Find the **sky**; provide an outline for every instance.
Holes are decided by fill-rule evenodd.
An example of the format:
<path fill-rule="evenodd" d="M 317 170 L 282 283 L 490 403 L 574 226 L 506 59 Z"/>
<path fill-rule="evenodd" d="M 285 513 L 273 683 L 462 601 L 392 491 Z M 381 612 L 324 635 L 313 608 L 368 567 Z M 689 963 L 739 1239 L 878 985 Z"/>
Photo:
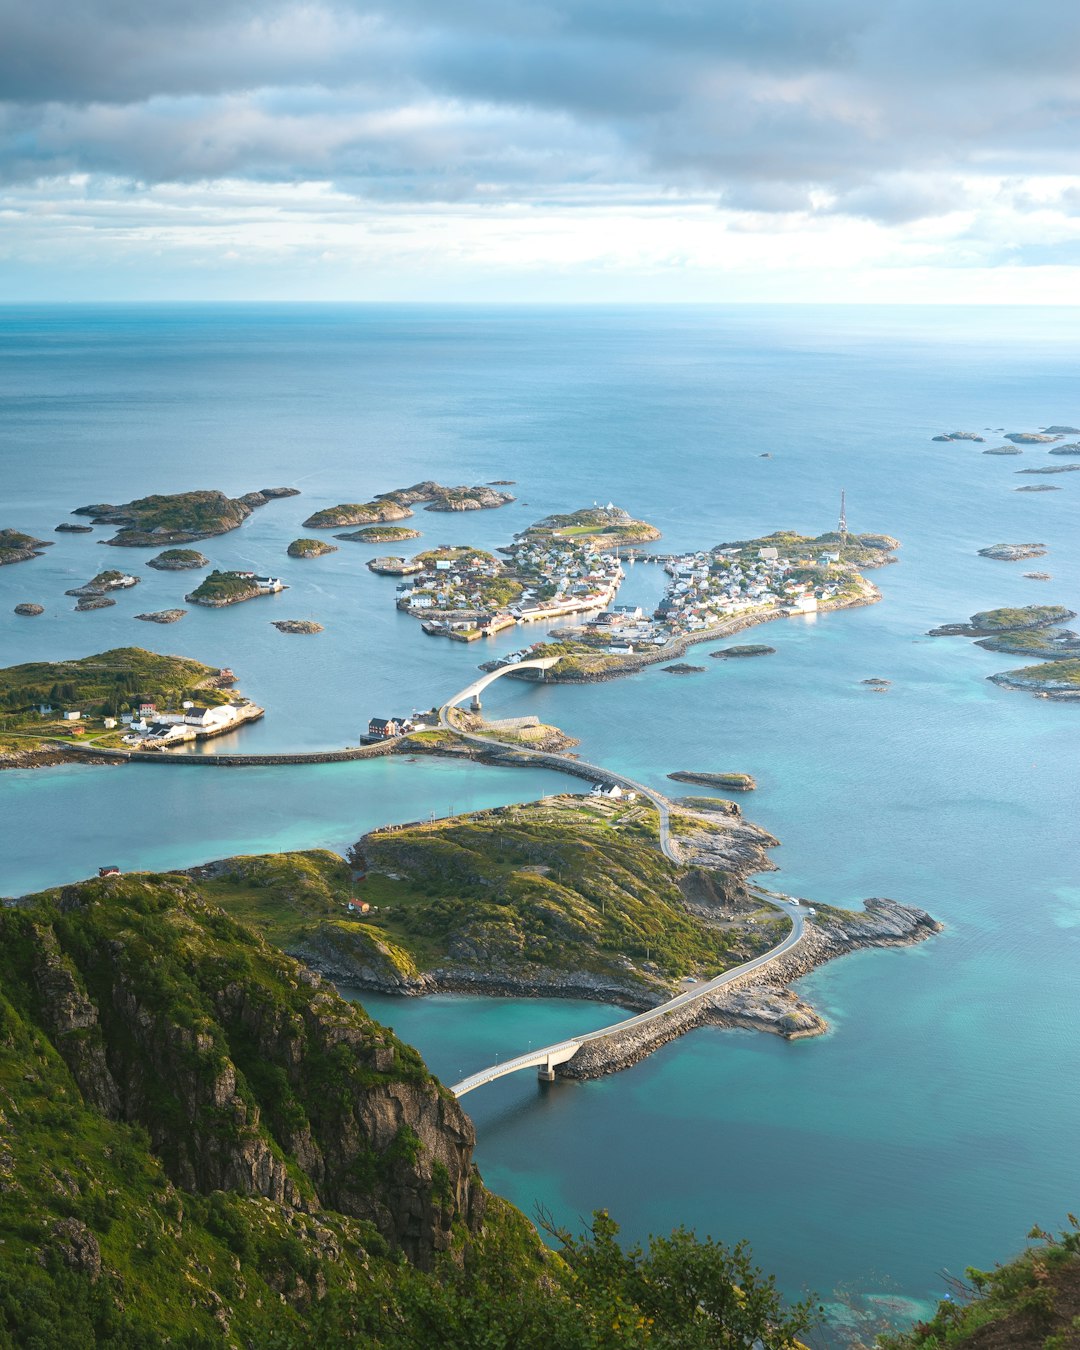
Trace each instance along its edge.
<path fill-rule="evenodd" d="M 0 301 L 184 299 L 1078 304 L 1080 299 L 1080 5 L 1060 0 L 710 0 L 0 0 Z"/>

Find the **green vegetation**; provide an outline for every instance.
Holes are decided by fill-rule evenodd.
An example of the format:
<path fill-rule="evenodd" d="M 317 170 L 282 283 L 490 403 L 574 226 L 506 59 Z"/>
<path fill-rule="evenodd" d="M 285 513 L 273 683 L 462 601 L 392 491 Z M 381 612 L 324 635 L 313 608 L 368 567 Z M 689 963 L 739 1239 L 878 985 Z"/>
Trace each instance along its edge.
<path fill-rule="evenodd" d="M 288 556 L 295 558 L 315 558 L 336 551 L 336 546 L 329 544 L 324 541 L 311 538 L 300 538 L 293 541 L 288 545 L 287 552 Z"/>
<path fill-rule="evenodd" d="M 410 954 L 421 970 L 444 965 L 528 979 L 531 969 L 603 976 L 623 985 L 656 988 L 656 978 L 635 968 L 642 961 L 653 961 L 664 985 L 687 974 L 712 976 L 737 963 L 731 948 L 745 949 L 748 933 L 712 928 L 686 910 L 681 886 L 689 872 L 668 861 L 658 850 L 656 812 L 651 806 L 565 796 L 446 821 L 369 834 L 356 846 L 355 861 L 366 870 L 359 892 L 379 910 L 374 916 L 379 932 Z M 749 935 L 771 946 L 770 936 L 752 929 Z"/>
<path fill-rule="evenodd" d="M 7 714 L 6 722 L 9 727 L 22 720 L 36 719 L 39 705 L 81 710 L 86 716 L 116 716 L 146 698 L 162 705 L 176 705 L 197 690 L 202 703 L 226 702 L 228 697 L 219 690 L 203 687 L 203 682 L 220 672 L 188 658 L 161 655 L 136 647 L 111 649 L 79 660 L 29 663 L 0 669 L 0 710 Z"/>
<path fill-rule="evenodd" d="M 155 557 L 147 561 L 147 566 L 159 570 L 186 570 L 200 568 L 209 565 L 209 560 L 199 551 L 181 548 L 166 549 Z"/>
<path fill-rule="evenodd" d="M 741 1244 L 732 1249 L 678 1231 L 643 1248 L 620 1248 L 617 1225 L 601 1210 L 580 1237 L 545 1222 L 550 1251 L 519 1212 L 483 1189 L 472 1166 L 472 1124 L 411 1049 L 225 913 L 190 878 L 146 874 L 84 882 L 0 912 L 0 1346 L 198 1350 L 253 1345 L 273 1350 L 359 1345 L 378 1350 L 511 1350 L 673 1350 L 696 1346 L 790 1350 L 818 1317 L 809 1303 L 787 1308 Z"/>
<path fill-rule="evenodd" d="M 1080 657 L 1057 661 L 1050 661 L 1037 665 L 1011 670 L 1003 673 L 999 678 L 1004 682 L 1015 681 L 1026 681 L 1035 683 L 1047 689 L 1080 687 Z"/>
<path fill-rule="evenodd" d="M 781 558 L 806 559 L 808 563 L 823 552 L 839 552 L 841 547 L 841 537 L 837 531 L 829 531 L 817 536 L 804 536 L 792 530 L 779 530 L 761 538 L 723 543 L 715 547 L 720 550 L 737 550 L 749 560 L 756 558 L 759 548 L 776 547 Z M 842 562 L 859 567 L 875 567 L 894 560 L 890 555 L 901 546 L 898 540 L 886 535 L 867 534 L 849 534 L 842 558 Z"/>
<path fill-rule="evenodd" d="M 622 509 L 593 507 L 566 514 L 553 514 L 530 527 L 527 534 L 534 537 L 545 535 L 569 538 L 593 538 L 595 542 L 609 540 L 611 544 L 649 541 L 660 538 L 660 531 L 647 522 L 633 519 Z"/>
<path fill-rule="evenodd" d="M 378 500 L 365 503 L 345 503 L 315 512 L 302 523 L 305 528 L 328 528 L 339 526 L 362 525 L 404 519 L 414 514 L 408 506 L 392 500 Z"/>
<path fill-rule="evenodd" d="M 31 536 L 12 529 L 0 529 L 0 566 L 27 560 L 40 554 L 41 550 L 52 541 L 41 541 Z"/>
<path fill-rule="evenodd" d="M 221 571 L 216 569 L 202 579 L 195 590 L 185 597 L 188 602 L 212 606 L 216 606 L 239 602 L 256 597 L 262 593 L 250 577 L 231 571 Z"/>
<path fill-rule="evenodd" d="M 1001 607 L 972 614 L 970 622 L 974 629 L 997 631 L 1041 628 L 1064 621 L 1076 616 L 1067 607 L 1059 605 L 1031 605 L 1023 607 Z"/>
<path fill-rule="evenodd" d="M 421 532 L 407 527 L 388 525 L 377 525 L 358 529 L 347 534 L 338 535 L 334 537 L 345 540 L 376 543 L 387 542 L 396 542 L 421 537 Z"/>
<path fill-rule="evenodd" d="M 952 1280 L 953 1294 L 940 1304 L 934 1317 L 906 1334 L 884 1336 L 878 1341 L 883 1350 L 950 1350 L 976 1346 L 981 1350 L 1070 1350 L 1080 1343 L 1080 1222 L 1069 1214 L 1069 1228 L 1056 1236 L 1034 1227 L 1027 1238 L 1038 1243 L 1013 1261 L 987 1272 L 968 1267 L 963 1281 Z"/>
<path fill-rule="evenodd" d="M 219 491 L 194 491 L 174 494 L 155 494 L 120 505 L 100 504 L 77 508 L 74 514 L 91 516 L 97 522 L 114 524 L 121 527 L 109 543 L 117 545 L 144 546 L 165 543 L 181 543 L 221 534 L 238 527 L 251 512 L 254 505 L 261 504 L 261 494 L 249 494 L 247 498 L 232 499 Z"/>

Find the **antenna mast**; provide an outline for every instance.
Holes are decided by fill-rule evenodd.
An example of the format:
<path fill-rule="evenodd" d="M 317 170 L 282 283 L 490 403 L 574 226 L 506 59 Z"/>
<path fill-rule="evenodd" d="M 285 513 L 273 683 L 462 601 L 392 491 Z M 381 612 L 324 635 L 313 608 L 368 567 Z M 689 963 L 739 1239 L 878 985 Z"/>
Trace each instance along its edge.
<path fill-rule="evenodd" d="M 846 515 L 846 493 L 842 488 L 841 497 L 840 512 L 838 526 L 838 532 L 840 536 L 840 551 L 842 555 L 847 544 L 848 538 L 848 531 Z"/>

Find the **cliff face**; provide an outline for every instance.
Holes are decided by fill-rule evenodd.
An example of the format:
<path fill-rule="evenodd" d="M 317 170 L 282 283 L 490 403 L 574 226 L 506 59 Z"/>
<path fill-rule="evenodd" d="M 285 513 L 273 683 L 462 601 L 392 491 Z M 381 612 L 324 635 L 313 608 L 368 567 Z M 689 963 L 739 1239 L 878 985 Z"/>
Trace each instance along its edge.
<path fill-rule="evenodd" d="M 310 1215 L 326 1208 L 373 1225 L 387 1242 L 423 1269 L 450 1246 L 454 1229 L 475 1230 L 482 1214 L 482 1190 L 472 1169 L 473 1126 L 452 1098 L 432 1079 L 415 1053 L 305 970 L 203 900 L 192 880 L 175 877 L 108 878 L 65 889 L 41 906 L 0 914 L 0 943 L 7 952 L 3 984 L 25 992 L 22 1010 L 59 1052 L 87 1107 L 109 1119 L 139 1125 L 173 1186 L 200 1196 L 227 1190 Z"/>

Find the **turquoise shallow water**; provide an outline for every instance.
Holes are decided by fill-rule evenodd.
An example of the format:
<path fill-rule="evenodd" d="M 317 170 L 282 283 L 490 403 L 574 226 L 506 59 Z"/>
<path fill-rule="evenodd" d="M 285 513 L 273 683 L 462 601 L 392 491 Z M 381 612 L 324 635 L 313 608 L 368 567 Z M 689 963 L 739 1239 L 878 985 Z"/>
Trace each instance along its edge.
<path fill-rule="evenodd" d="M 582 738 L 582 753 L 661 786 L 676 768 L 744 769 L 760 781 L 746 811 L 777 835 L 781 887 L 847 905 L 881 893 L 923 905 L 948 924 L 944 936 L 915 950 L 859 954 L 816 973 L 799 986 L 832 1023 L 830 1036 L 794 1046 L 753 1034 L 699 1031 L 612 1080 L 543 1091 L 526 1075 L 471 1095 L 486 1179 L 527 1209 L 542 1201 L 568 1221 L 604 1203 L 634 1236 L 683 1222 L 728 1238 L 746 1235 L 786 1288 L 934 1295 L 943 1269 L 990 1262 L 1014 1249 L 1033 1221 L 1051 1225 L 1077 1204 L 1080 1166 L 1074 1147 L 1080 1053 L 1075 991 L 1080 924 L 1076 829 L 1080 710 L 999 691 L 983 677 L 1014 663 L 958 640 L 928 640 L 925 629 L 995 604 L 1059 601 L 1078 609 L 1077 475 L 1056 476 L 1061 492 L 1015 495 L 1016 470 L 1058 460 L 982 457 L 979 446 L 930 442 L 937 431 L 1080 422 L 1079 338 L 1071 312 L 506 310 L 195 308 L 0 311 L 2 523 L 58 540 L 42 559 L 0 571 L 0 655 L 5 663 L 140 642 L 232 665 L 270 713 L 235 748 L 301 748 L 351 742 L 369 716 L 427 705 L 466 682 L 483 656 L 522 641 L 511 633 L 480 650 L 428 639 L 392 609 L 393 583 L 367 573 L 362 545 L 305 565 L 283 557 L 308 512 L 430 476 L 451 482 L 518 479 L 514 506 L 461 518 L 418 513 L 425 542 L 500 543 L 543 512 L 610 498 L 657 522 L 673 547 L 833 522 L 843 485 L 852 527 L 888 531 L 904 541 L 900 563 L 876 573 L 882 605 L 760 630 L 777 655 L 748 662 L 704 662 L 705 674 L 677 681 L 655 668 L 625 681 L 572 689 L 497 685 L 488 705 L 508 713 L 535 711 Z M 374 823 L 557 791 L 559 776 L 441 764 L 380 762 L 293 770 L 69 769 L 0 775 L 4 843 L 0 892 L 11 894 L 85 874 L 100 862 L 173 867 L 243 850 L 346 844 Z M 105 549 L 51 529 L 80 503 L 206 485 L 235 491 L 294 482 L 304 495 L 260 509 L 238 532 L 202 546 L 214 562 L 280 570 L 292 589 L 281 596 L 152 630 L 130 616 L 177 601 L 185 578 L 138 569 L 139 551 L 119 555 L 144 581 L 111 610 L 74 615 L 61 592 L 100 568 Z M 606 1010 L 567 1002 L 367 1000 L 447 1076 L 608 1018 Z M 1001 565 L 975 556 L 988 543 L 1044 540 L 1051 553 L 1034 564 Z M 327 627 L 316 640 L 280 636 L 269 619 L 313 616 Z M 656 594 L 657 570 L 636 567 L 626 598 Z M 24 598 L 48 605 L 41 620 L 17 620 L 10 608 Z M 859 684 L 872 675 L 894 681 L 884 696 Z M 1052 572 L 1051 584 L 1024 580 L 1031 567 Z"/>

